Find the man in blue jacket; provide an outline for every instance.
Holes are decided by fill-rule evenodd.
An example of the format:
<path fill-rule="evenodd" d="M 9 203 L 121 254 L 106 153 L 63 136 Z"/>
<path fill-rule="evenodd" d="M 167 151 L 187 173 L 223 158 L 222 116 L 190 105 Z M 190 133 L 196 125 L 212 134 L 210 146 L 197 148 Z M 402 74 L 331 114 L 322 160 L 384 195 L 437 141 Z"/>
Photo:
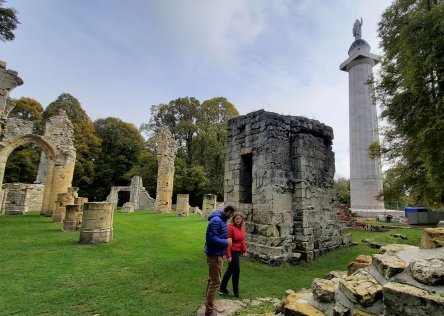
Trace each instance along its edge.
<path fill-rule="evenodd" d="M 206 296 L 205 307 L 206 305 L 205 315 L 218 315 L 218 312 L 224 312 L 221 310 L 216 310 L 214 303 L 215 297 L 221 282 L 221 275 L 224 257 L 228 246 L 231 246 L 232 242 L 231 238 L 228 238 L 227 220 L 231 217 L 235 210 L 233 206 L 229 205 L 224 208 L 224 211 L 217 210 L 211 213 L 208 219 L 209 223 L 206 232 L 206 237 L 205 252 L 207 256 L 207 261 L 209 269 L 209 274 L 206 292 Z"/>

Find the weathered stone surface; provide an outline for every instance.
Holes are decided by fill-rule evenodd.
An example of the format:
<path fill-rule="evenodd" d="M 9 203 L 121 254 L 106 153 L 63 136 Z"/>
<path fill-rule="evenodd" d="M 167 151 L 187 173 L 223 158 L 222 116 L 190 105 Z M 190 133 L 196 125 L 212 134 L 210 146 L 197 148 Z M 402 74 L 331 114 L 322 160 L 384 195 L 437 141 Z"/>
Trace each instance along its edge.
<path fill-rule="evenodd" d="M 79 242 L 85 244 L 107 243 L 111 241 L 113 237 L 113 216 L 114 206 L 112 203 L 104 202 L 89 202 L 84 205 L 83 219 L 82 226 L 80 230 L 80 238 Z"/>
<path fill-rule="evenodd" d="M 334 306 L 333 311 L 333 316 L 350 316 L 351 314 L 350 309 L 346 307 L 339 303 L 338 303 Z"/>
<path fill-rule="evenodd" d="M 347 271 L 330 271 L 330 272 L 326 274 L 325 279 L 330 280 L 334 278 L 345 278 L 347 275 Z"/>
<path fill-rule="evenodd" d="M 381 275 L 387 280 L 397 274 L 403 272 L 406 267 L 406 263 L 394 255 L 390 255 L 374 254 L 372 260 L 372 264 Z"/>
<path fill-rule="evenodd" d="M 410 285 L 393 282 L 388 282 L 383 287 L 382 291 L 384 298 L 385 311 L 383 315 L 416 316 L 422 315 L 439 316 L 444 315 L 444 297 L 425 290 L 420 289 Z"/>
<path fill-rule="evenodd" d="M 410 269 L 412 277 L 421 283 L 428 285 L 440 285 L 444 284 L 444 259 L 442 256 L 441 258 L 425 259 L 421 259 L 415 260 L 410 263 Z"/>
<path fill-rule="evenodd" d="M 60 193 L 57 195 L 56 208 L 55 212 L 53 214 L 53 222 L 63 222 L 66 214 L 66 206 L 70 204 L 71 205 L 75 203 L 75 200 L 78 196 L 77 192 L 79 188 L 75 187 L 71 187 L 64 193 Z"/>
<path fill-rule="evenodd" d="M 437 225 L 439 227 L 444 227 L 444 221 L 442 220 L 440 220 Z"/>
<path fill-rule="evenodd" d="M 421 248 L 430 249 L 436 248 L 444 246 L 444 227 L 439 227 L 435 228 L 425 228 L 423 229 L 423 233 L 421 241 Z"/>
<path fill-rule="evenodd" d="M 395 254 L 401 251 L 408 249 L 418 249 L 418 247 L 410 245 L 404 244 L 390 244 L 388 245 L 382 246 L 379 251 L 379 253 L 383 254 L 387 252 L 387 253 L 391 253 Z"/>
<path fill-rule="evenodd" d="M 268 258 L 268 247 L 278 247 L 273 252 L 273 256 L 288 262 L 310 261 L 322 254 L 350 243 L 350 237 L 343 238 L 344 233 L 333 209 L 334 194 L 333 190 L 334 156 L 331 147 L 333 134 L 331 128 L 317 121 L 295 116 L 284 116 L 261 110 L 229 120 L 228 127 L 224 182 L 224 200 L 234 205 L 245 215 L 247 238 L 257 244 L 249 250 L 253 256 L 267 262 L 278 262 L 274 259 Z M 292 260 L 294 253 L 301 253 L 299 260 Z"/>
<path fill-rule="evenodd" d="M 148 193 L 143 186 L 142 178 L 139 176 L 133 176 L 131 180 L 130 186 L 112 186 L 109 194 L 106 199 L 106 203 L 107 202 L 113 203 L 114 207 L 116 208 L 118 204 L 118 193 L 123 191 L 124 192 L 130 192 L 130 198 L 129 200 L 133 205 L 134 210 L 143 209 L 154 209 L 155 199 L 151 198 Z"/>
<path fill-rule="evenodd" d="M 333 302 L 334 300 L 335 287 L 335 283 L 332 281 L 324 279 L 316 278 L 315 278 L 312 283 L 312 287 L 311 287 L 314 298 L 320 302 Z"/>
<path fill-rule="evenodd" d="M 206 194 L 203 196 L 202 209 L 202 219 L 204 220 L 208 220 L 208 217 L 211 213 L 212 212 L 217 209 L 217 195 L 213 194 Z"/>
<path fill-rule="evenodd" d="M 79 229 L 78 225 L 79 221 L 79 217 L 82 215 L 82 211 L 80 205 L 76 204 L 68 204 L 70 205 L 66 205 L 66 213 L 65 217 L 63 221 L 64 224 L 63 231 L 75 231 Z"/>
<path fill-rule="evenodd" d="M 322 316 L 326 314 L 321 311 L 308 303 L 306 299 L 307 294 L 311 292 L 301 291 L 296 293 L 290 293 L 283 299 L 281 307 L 281 311 L 283 315 L 288 316 Z"/>
<path fill-rule="evenodd" d="M 177 197 L 176 208 L 176 212 L 177 216 L 184 217 L 190 216 L 189 215 L 189 194 L 178 194 Z"/>
<path fill-rule="evenodd" d="M 368 266 L 372 263 L 372 256 L 364 255 L 359 255 L 355 260 L 355 261 L 348 265 L 348 275 L 350 275 L 362 268 L 364 268 Z"/>
<path fill-rule="evenodd" d="M 136 210 L 135 209 L 133 202 L 125 202 L 122 207 L 121 212 L 126 213 L 132 213 Z"/>
<path fill-rule="evenodd" d="M 175 167 L 174 166 L 174 162 L 178 147 L 174 138 L 168 128 L 163 127 L 158 130 L 157 138 L 158 146 L 157 152 L 158 172 L 155 208 L 156 212 L 167 213 L 172 211 L 172 202 L 173 184 Z"/>
<path fill-rule="evenodd" d="M 382 298 L 382 286 L 378 283 L 376 279 L 367 272 L 362 270 L 361 270 L 343 279 L 339 279 L 339 287 L 341 291 L 345 294 L 347 298 L 354 302 L 366 307 L 371 305 L 378 299 Z"/>

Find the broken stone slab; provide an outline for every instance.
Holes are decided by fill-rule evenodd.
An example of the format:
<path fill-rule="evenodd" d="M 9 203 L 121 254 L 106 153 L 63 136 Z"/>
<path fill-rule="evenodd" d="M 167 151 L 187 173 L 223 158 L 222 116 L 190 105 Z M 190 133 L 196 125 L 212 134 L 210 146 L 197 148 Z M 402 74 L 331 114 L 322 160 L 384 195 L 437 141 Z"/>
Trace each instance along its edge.
<path fill-rule="evenodd" d="M 444 315 L 444 297 L 422 289 L 420 289 L 410 285 L 393 282 L 389 282 L 383 286 L 382 292 L 384 297 L 385 315 L 394 315 L 413 316 L 426 315 L 437 316 Z"/>
<path fill-rule="evenodd" d="M 126 213 L 133 213 L 134 211 L 134 206 L 133 202 L 125 202 L 122 207 L 121 212 Z"/>
<path fill-rule="evenodd" d="M 290 290 L 287 290 L 285 296 L 281 302 L 281 306 L 275 312 L 280 312 L 285 316 L 325 316 L 326 314 L 309 303 L 308 298 L 311 294 L 311 292 L 306 290 L 302 290 L 296 293 Z"/>
<path fill-rule="evenodd" d="M 367 271 L 359 270 L 353 274 L 344 278 L 339 280 L 339 288 L 350 301 L 357 303 L 365 307 L 371 306 L 377 300 L 382 297 L 382 287 L 380 283 L 371 275 Z"/>
<path fill-rule="evenodd" d="M 359 255 L 355 260 L 355 261 L 348 265 L 348 275 L 350 275 L 362 268 L 364 268 L 370 265 L 372 261 L 372 256 L 364 255 Z"/>
<path fill-rule="evenodd" d="M 444 259 L 442 256 L 441 258 L 425 259 L 418 259 L 411 262 L 410 267 L 410 271 L 413 278 L 419 282 L 428 285 L 440 285 L 444 284 Z"/>
<path fill-rule="evenodd" d="M 403 251 L 409 249 L 419 249 L 419 247 L 405 244 L 390 244 L 381 247 L 379 253 L 382 254 L 386 253 L 391 253 L 395 254 L 401 251 Z"/>
<path fill-rule="evenodd" d="M 421 248 L 426 249 L 430 249 L 442 247 L 444 246 L 444 227 L 437 227 L 435 228 L 425 228 L 423 229 L 423 233 L 421 241 Z"/>
<path fill-rule="evenodd" d="M 316 278 L 315 278 L 312 283 L 312 293 L 315 299 L 320 302 L 333 302 L 334 300 L 335 288 L 335 284 L 333 281 L 324 279 Z"/>
<path fill-rule="evenodd" d="M 392 255 L 375 254 L 372 259 L 372 263 L 376 270 L 388 280 L 395 275 L 401 273 L 407 266 L 405 262 L 396 256 Z"/>
<path fill-rule="evenodd" d="M 347 276 L 347 271 L 342 271 L 334 270 L 336 271 L 331 271 L 325 275 L 327 276 L 323 277 L 328 280 L 331 280 L 335 278 L 339 278 L 342 279 Z"/>
<path fill-rule="evenodd" d="M 334 306 L 333 311 L 333 316 L 351 316 L 351 314 L 350 309 L 346 307 L 339 303 L 338 303 Z"/>

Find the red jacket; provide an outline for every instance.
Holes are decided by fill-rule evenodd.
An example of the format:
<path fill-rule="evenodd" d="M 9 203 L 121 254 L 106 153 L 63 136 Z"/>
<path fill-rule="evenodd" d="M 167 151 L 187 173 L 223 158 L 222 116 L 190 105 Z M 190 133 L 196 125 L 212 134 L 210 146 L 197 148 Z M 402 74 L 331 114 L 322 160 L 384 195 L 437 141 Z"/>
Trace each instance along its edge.
<path fill-rule="evenodd" d="M 238 251 L 244 253 L 248 252 L 247 251 L 247 246 L 245 240 L 245 230 L 243 224 L 240 228 L 233 224 L 229 224 L 228 227 L 228 237 L 233 239 L 232 240 L 232 246 L 227 247 L 226 257 L 229 258 L 231 257 L 231 251 Z"/>

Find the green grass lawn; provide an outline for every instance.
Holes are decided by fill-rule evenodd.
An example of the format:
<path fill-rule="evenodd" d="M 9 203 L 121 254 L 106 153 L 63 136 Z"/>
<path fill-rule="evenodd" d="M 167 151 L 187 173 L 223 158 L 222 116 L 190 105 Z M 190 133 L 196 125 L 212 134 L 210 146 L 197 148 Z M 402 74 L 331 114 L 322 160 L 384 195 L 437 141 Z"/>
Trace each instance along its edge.
<path fill-rule="evenodd" d="M 207 275 L 206 259 L 203 250 L 205 232 L 207 223 L 195 215 L 186 218 L 178 217 L 174 214 L 157 214 L 147 211 L 138 211 L 130 214 L 116 212 L 114 219 L 114 240 L 108 244 L 90 245 L 78 244 L 79 232 L 61 232 L 62 224 L 53 223 L 51 218 L 40 217 L 37 213 L 31 212 L 24 216 L 0 216 L 0 315 L 192 315 L 203 304 Z M 421 229 L 398 229 L 382 233 L 353 231 L 353 238 L 359 245 L 334 251 L 309 264 L 294 266 L 272 267 L 246 259 L 241 262 L 241 293 L 244 298 L 251 298 L 271 296 L 280 298 L 287 289 L 297 290 L 303 287 L 309 288 L 314 277 L 322 277 L 331 270 L 346 270 L 348 264 L 360 254 L 371 254 L 378 251 L 360 243 L 364 238 L 383 243 L 406 243 L 418 245 L 420 241 Z M 399 240 L 390 236 L 396 233 L 404 234 L 409 240 Z"/>

